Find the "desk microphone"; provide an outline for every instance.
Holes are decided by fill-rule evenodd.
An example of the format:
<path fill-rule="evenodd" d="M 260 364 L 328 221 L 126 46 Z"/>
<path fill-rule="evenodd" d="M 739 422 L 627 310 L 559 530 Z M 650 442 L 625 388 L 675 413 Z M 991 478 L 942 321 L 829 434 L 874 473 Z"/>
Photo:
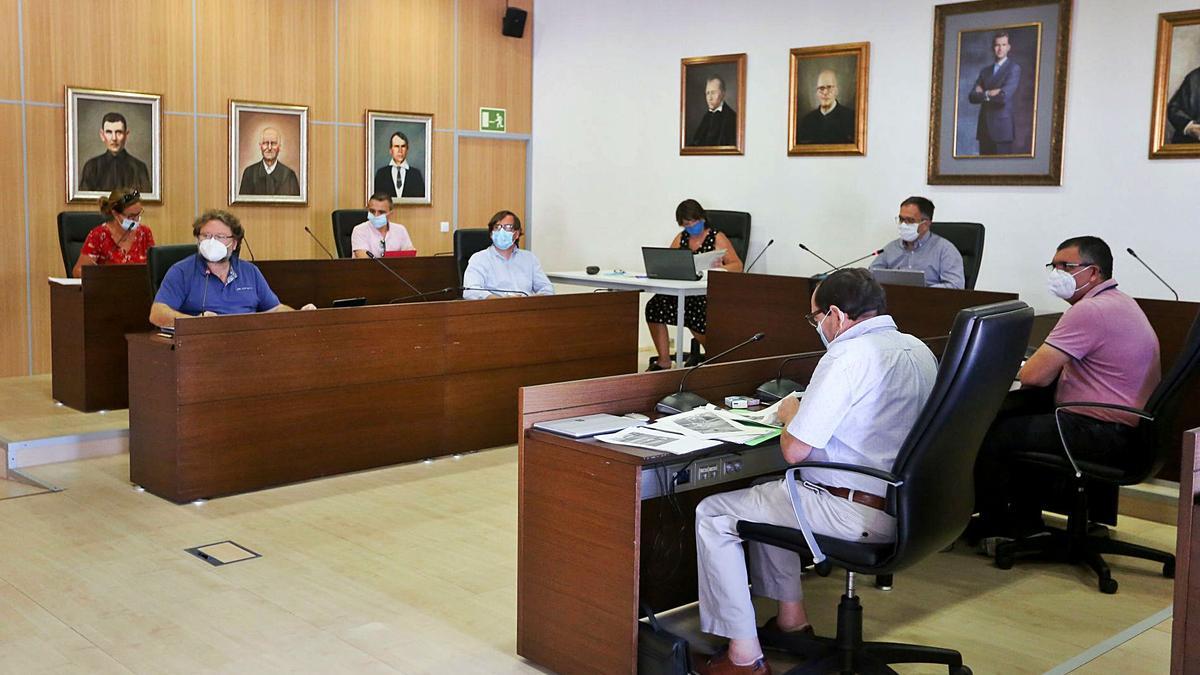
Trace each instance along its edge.
<path fill-rule="evenodd" d="M 250 256 L 252 263 L 256 259 L 253 253 L 252 248 L 249 244 L 248 239 L 243 235 L 242 239 L 240 243 L 245 245 Z"/>
<path fill-rule="evenodd" d="M 1179 294 L 1159 275 L 1144 261 L 1136 254 L 1132 248 L 1126 248 L 1127 252 L 1140 263 L 1149 271 L 1165 286 L 1172 292 L 1176 301 L 1179 301 Z"/>
<path fill-rule="evenodd" d="M 386 304 L 393 304 L 402 303 L 409 300 L 413 300 L 431 296 L 435 296 L 453 292 L 460 291 L 465 287 L 459 286 L 450 287 L 428 292 L 394 298 L 388 301 Z"/>
<path fill-rule="evenodd" d="M 458 287 L 462 290 L 487 291 L 494 294 L 505 293 L 516 293 L 526 297 L 530 296 L 530 293 L 521 290 L 511 289 L 503 289 L 483 287 L 465 287 Z"/>
<path fill-rule="evenodd" d="M 783 378 L 783 372 L 785 365 L 793 361 L 823 356 L 824 351 L 802 353 L 785 359 L 780 364 L 776 378 L 766 381 L 757 388 L 755 394 L 761 401 L 778 401 L 794 392 L 804 392 L 806 387 L 789 378 Z"/>
<path fill-rule="evenodd" d="M 770 247 L 774 243 L 774 239 L 771 239 L 750 264 L 745 267 L 743 271 L 744 273 L 748 272 Z"/>
<path fill-rule="evenodd" d="M 831 268 L 831 271 L 838 269 L 835 265 L 824 258 L 809 248 L 803 243 L 799 243 L 798 246 L 802 249 L 809 253 L 820 260 Z"/>
<path fill-rule="evenodd" d="M 669 414 L 675 414 L 706 406 L 709 402 L 698 395 L 688 391 L 684 391 L 685 384 L 689 376 L 700 368 L 711 363 L 732 352 L 753 342 L 757 342 L 765 337 L 765 333 L 761 332 L 755 334 L 748 339 L 721 352 L 689 370 L 682 378 L 677 392 L 662 399 L 656 405 L 657 411 Z"/>
<path fill-rule="evenodd" d="M 415 294 L 420 295 L 423 293 L 403 277 L 387 265 L 380 259 L 368 250 L 366 253 L 367 257 L 374 261 L 390 274 L 408 286 Z"/>
<path fill-rule="evenodd" d="M 332 252 L 320 241 L 310 229 L 307 225 L 303 228 L 317 245 L 327 254 L 330 259 L 336 259 Z"/>
<path fill-rule="evenodd" d="M 843 269 L 869 258 L 882 254 L 885 249 L 879 249 L 839 266 L 835 269 Z"/>

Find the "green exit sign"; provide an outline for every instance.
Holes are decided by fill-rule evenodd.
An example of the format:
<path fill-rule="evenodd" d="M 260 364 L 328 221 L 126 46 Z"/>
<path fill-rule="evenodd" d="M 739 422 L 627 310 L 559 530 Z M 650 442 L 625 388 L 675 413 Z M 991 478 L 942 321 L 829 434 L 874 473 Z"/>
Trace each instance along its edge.
<path fill-rule="evenodd" d="M 506 109 L 480 107 L 480 131 L 502 133 L 506 132 Z"/>

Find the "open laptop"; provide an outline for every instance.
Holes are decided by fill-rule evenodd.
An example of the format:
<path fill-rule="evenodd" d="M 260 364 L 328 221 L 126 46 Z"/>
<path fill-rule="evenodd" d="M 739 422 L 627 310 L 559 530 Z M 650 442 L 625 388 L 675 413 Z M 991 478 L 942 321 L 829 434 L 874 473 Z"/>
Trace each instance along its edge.
<path fill-rule="evenodd" d="M 701 277 L 696 271 L 693 252 L 685 248 L 674 248 L 642 247 L 644 263 L 647 277 L 653 279 L 659 279 L 689 281 L 698 281 Z"/>
<path fill-rule="evenodd" d="M 615 432 L 626 428 L 645 424 L 645 422 L 626 417 L 622 417 L 609 414 L 593 414 L 584 416 L 538 422 L 533 424 L 534 428 L 551 432 L 573 438 L 584 438 L 602 434 Z"/>
<path fill-rule="evenodd" d="M 921 270 L 911 270 L 871 269 L 870 273 L 880 284 L 884 284 L 925 287 L 925 273 Z"/>

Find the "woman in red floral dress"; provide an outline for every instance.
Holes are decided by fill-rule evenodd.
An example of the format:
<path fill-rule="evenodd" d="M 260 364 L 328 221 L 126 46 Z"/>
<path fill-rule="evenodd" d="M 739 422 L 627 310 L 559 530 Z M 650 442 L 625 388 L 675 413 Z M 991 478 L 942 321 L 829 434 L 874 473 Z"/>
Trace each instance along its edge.
<path fill-rule="evenodd" d="M 138 191 L 130 188 L 119 188 L 100 201 L 100 211 L 108 217 L 107 221 L 96 227 L 88 234 L 72 273 L 75 278 L 80 278 L 84 266 L 93 265 L 146 263 L 148 249 L 154 246 L 153 234 L 148 227 L 140 224 L 140 219 L 143 208 Z"/>

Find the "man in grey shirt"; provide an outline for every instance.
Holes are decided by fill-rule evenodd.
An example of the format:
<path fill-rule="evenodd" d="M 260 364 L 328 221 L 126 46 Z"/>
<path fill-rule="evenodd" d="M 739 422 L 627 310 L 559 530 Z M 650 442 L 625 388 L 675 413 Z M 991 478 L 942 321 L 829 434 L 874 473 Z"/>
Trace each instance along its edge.
<path fill-rule="evenodd" d="M 497 213 L 490 219 L 488 226 L 493 245 L 472 255 L 463 276 L 463 298 L 468 300 L 527 295 L 554 295 L 554 289 L 535 255 L 531 252 L 518 247 L 522 226 L 518 217 L 511 211 L 504 210 Z"/>
<path fill-rule="evenodd" d="M 930 231 L 935 206 L 929 199 L 918 196 L 908 198 L 901 203 L 897 220 L 899 238 L 888 243 L 871 264 L 869 269 L 910 270 L 922 270 L 925 275 L 925 286 L 930 287 L 963 289 L 965 285 L 964 265 L 961 254 L 952 243 Z"/>

